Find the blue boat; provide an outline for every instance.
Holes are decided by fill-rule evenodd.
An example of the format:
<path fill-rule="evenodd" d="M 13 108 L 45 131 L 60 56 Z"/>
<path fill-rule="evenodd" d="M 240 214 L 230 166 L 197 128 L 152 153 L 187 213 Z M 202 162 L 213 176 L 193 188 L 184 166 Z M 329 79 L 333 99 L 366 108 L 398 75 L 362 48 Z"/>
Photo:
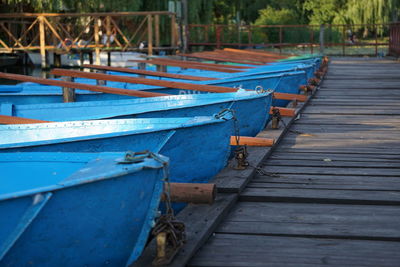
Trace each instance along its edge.
<path fill-rule="evenodd" d="M 218 173 L 226 164 L 230 154 L 230 138 L 234 133 L 234 123 L 230 112 L 213 117 L 165 118 L 131 119 L 100 120 L 31 124 L 9 125 L 0 125 L 0 152 L 114 152 L 131 150 L 136 151 L 149 150 L 169 157 L 171 161 L 170 168 L 171 182 L 206 182 Z"/>
<path fill-rule="evenodd" d="M 277 92 L 299 94 L 299 86 L 306 83 L 307 79 L 304 71 L 299 71 L 295 72 L 285 73 L 270 75 L 257 75 L 240 78 L 235 78 L 197 83 L 202 84 L 215 85 L 249 89 L 253 89 L 260 88 L 273 90 Z M 62 101 L 62 89 L 57 86 L 52 86 L 40 85 L 32 83 L 23 83 L 13 86 L 1 86 L 0 101 L 4 103 L 25 104 L 58 103 Z M 118 82 L 108 82 L 106 86 L 128 89 L 145 90 L 151 92 L 159 92 L 169 94 L 191 94 L 202 93 L 199 91 L 193 91 L 171 88 L 159 87 Z M 76 101 L 96 101 L 107 100 L 132 99 L 132 97 L 123 95 L 108 94 L 92 92 L 81 90 L 76 90 Z M 77 82 L 91 84 L 95 84 L 95 80 L 89 79 L 77 79 Z M 279 101 L 272 104 L 280 106 L 286 105 L 288 101 Z"/>
<path fill-rule="evenodd" d="M 82 102 L 49 104 L 16 105 L 5 103 L 0 104 L 0 115 L 14 116 L 55 122 L 66 121 L 104 119 L 137 118 L 155 118 L 209 116 L 215 114 L 224 109 L 229 109 L 234 110 L 239 130 L 239 134 L 243 136 L 256 136 L 265 126 L 268 120 L 273 95 L 269 92 L 262 93 L 253 91 L 238 90 L 240 91 L 233 93 L 207 94 L 175 95 L 163 97 L 141 98 L 137 98 L 125 100 L 117 100 Z"/>
<path fill-rule="evenodd" d="M 313 57 L 308 59 L 302 59 L 284 60 L 277 62 L 269 63 L 265 65 L 257 66 L 251 66 L 255 68 L 248 69 L 242 72 L 232 73 L 225 73 L 212 71 L 193 69 L 183 69 L 179 67 L 168 67 L 168 72 L 180 74 L 185 74 L 193 76 L 207 77 L 221 79 L 225 79 L 235 77 L 243 77 L 262 74 L 274 74 L 287 72 L 300 71 L 305 71 L 307 75 L 307 79 L 314 77 L 314 72 L 320 67 L 321 61 L 321 57 Z M 156 67 L 151 66 L 146 69 L 151 70 L 156 70 Z"/>
<path fill-rule="evenodd" d="M 0 183 L 0 266 L 126 266 L 132 264 L 142 252 L 157 214 L 164 181 L 164 168 L 168 160 L 162 156 L 150 153 L 140 155 L 120 153 L 0 153 L 1 178 Z"/>

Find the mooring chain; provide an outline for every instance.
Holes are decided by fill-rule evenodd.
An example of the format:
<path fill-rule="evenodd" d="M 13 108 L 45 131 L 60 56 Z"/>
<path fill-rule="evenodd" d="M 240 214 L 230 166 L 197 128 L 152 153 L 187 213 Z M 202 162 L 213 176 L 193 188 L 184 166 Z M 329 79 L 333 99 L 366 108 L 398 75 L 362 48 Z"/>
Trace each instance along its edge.
<path fill-rule="evenodd" d="M 234 109 L 226 108 L 213 116 L 218 119 L 222 119 L 227 120 L 225 117 L 225 115 L 229 113 L 232 115 L 232 119 L 234 124 L 234 134 L 237 146 L 238 144 L 239 146 L 240 136 L 240 132 L 239 123 Z"/>
<path fill-rule="evenodd" d="M 236 159 L 237 165 L 234 169 L 244 169 L 248 166 L 247 155 L 248 157 L 247 146 L 245 145 L 240 145 L 240 129 L 239 122 L 237 118 L 234 110 L 232 110 L 234 126 L 234 133 L 236 144 L 236 148 L 234 152 L 234 158 Z"/>
<path fill-rule="evenodd" d="M 285 122 L 282 118 L 281 114 L 280 113 L 279 109 L 276 109 L 276 108 L 272 110 L 273 112 L 272 116 L 276 118 L 277 118 L 278 121 L 281 121 L 284 126 L 285 129 L 289 132 L 297 134 L 303 134 L 305 133 L 295 130 L 291 130 L 290 128 Z"/>
<path fill-rule="evenodd" d="M 155 265 L 159 265 L 168 264 L 183 245 L 186 240 L 185 226 L 183 222 L 178 221 L 175 217 L 171 199 L 171 188 L 170 184 L 168 162 L 162 158 L 158 157 L 158 155 L 148 151 L 136 153 L 132 152 L 126 154 L 125 161 L 138 162 L 139 160 L 143 161 L 145 157 L 150 157 L 161 163 L 163 166 L 163 175 L 164 189 L 163 193 L 165 197 L 166 212 L 157 218 L 156 223 L 151 232 L 151 237 L 156 237 L 157 245 L 157 256 L 152 263 Z"/>

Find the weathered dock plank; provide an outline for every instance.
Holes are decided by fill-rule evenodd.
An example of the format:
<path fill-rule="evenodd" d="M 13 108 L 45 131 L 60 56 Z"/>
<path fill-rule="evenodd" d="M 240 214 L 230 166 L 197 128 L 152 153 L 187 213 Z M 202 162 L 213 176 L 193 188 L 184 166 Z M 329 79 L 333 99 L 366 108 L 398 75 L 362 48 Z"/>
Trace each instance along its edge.
<path fill-rule="evenodd" d="M 400 245 L 398 242 L 382 241 L 358 240 L 346 240 L 322 238 L 310 238 L 292 237 L 260 235 L 216 234 L 188 265 L 191 267 L 221 267 L 225 266 L 240 267 L 257 266 L 261 267 L 272 266 L 289 266 L 298 267 L 321 266 L 327 265 L 334 266 L 345 266 L 398 267 L 400 260 Z"/>
<path fill-rule="evenodd" d="M 189 262 L 188 266 L 319 266 L 328 264 L 334 266 L 399 266 L 400 254 L 400 182 L 400 65 L 392 61 L 352 60 L 333 61 L 325 80 L 320 88 L 270 156 L 262 161 L 255 175 L 240 194 L 238 202 L 208 241 Z M 268 138 L 268 133 L 264 131 L 263 136 Z"/>
<path fill-rule="evenodd" d="M 395 241 L 400 241 L 400 208 L 393 206 L 353 205 L 323 204 L 285 203 L 245 202 L 240 202 L 233 209 L 218 229 L 217 233 L 253 234 L 272 235 L 293 235 L 313 237 L 320 237 L 352 239 L 361 239 Z M 381 225 L 382 227 L 376 229 L 376 225 Z"/>

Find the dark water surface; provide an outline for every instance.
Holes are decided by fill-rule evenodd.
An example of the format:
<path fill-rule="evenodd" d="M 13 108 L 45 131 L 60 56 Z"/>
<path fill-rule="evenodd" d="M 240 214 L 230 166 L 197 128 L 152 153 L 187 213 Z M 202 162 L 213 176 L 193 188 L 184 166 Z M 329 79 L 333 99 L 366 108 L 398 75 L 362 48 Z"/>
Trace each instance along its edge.
<path fill-rule="evenodd" d="M 54 75 L 49 75 L 50 69 L 43 70 L 39 67 L 37 66 L 21 65 L 14 65 L 12 66 L 0 67 L 0 72 L 10 73 L 26 75 L 37 77 L 46 78 L 54 78 Z M 16 84 L 21 82 L 17 81 L 5 79 L 0 78 L 0 85 L 11 84 Z"/>

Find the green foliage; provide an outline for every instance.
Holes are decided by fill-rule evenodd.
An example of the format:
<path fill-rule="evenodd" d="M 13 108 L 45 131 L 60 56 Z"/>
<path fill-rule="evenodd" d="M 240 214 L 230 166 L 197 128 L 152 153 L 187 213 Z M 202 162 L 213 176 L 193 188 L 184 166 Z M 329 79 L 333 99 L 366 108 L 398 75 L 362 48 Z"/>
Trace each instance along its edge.
<path fill-rule="evenodd" d="M 318 25 L 323 24 L 331 24 L 336 19 L 342 15 L 343 10 L 346 6 L 347 0 L 306 0 L 303 7 L 305 12 L 307 11 L 310 22 L 310 24 L 314 24 Z"/>
<path fill-rule="evenodd" d="M 87 0 L 83 1 L 71 0 L 0 0 L 0 3 L 6 7 L 2 12 L 6 12 L 10 13 L 15 12 L 36 12 L 40 13 L 45 12 L 94 12 L 123 11 L 137 11 L 142 8 L 145 4 L 142 3 L 145 1 L 137 0 Z"/>
<path fill-rule="evenodd" d="M 270 6 L 266 8 L 259 11 L 259 16 L 255 22 L 255 25 L 268 25 L 297 24 L 298 20 L 296 13 L 293 10 L 289 9 L 275 9 Z"/>

